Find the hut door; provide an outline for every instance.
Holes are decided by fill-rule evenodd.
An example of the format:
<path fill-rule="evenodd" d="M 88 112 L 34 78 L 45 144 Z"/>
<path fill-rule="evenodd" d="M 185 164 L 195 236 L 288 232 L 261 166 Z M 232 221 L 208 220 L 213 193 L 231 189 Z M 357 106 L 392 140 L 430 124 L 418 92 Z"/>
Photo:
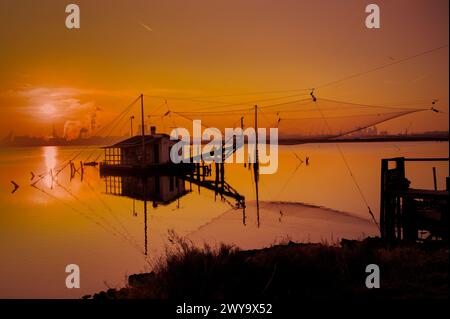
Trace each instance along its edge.
<path fill-rule="evenodd" d="M 160 145 L 156 144 L 152 147 L 154 148 L 153 152 L 154 150 L 153 154 L 154 152 L 154 163 L 159 163 L 159 146 Z"/>

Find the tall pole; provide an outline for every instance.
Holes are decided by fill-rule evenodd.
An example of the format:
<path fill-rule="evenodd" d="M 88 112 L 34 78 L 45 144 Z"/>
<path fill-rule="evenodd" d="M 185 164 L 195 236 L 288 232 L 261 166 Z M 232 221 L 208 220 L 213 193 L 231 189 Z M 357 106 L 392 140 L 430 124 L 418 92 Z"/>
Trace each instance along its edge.
<path fill-rule="evenodd" d="M 145 163 L 145 137 L 144 118 L 144 104 L 143 95 L 142 93 L 140 97 L 141 99 L 141 122 L 142 130 L 141 128 L 142 134 L 142 165 L 146 164 Z"/>
<path fill-rule="evenodd" d="M 254 106 L 255 114 L 255 136 L 256 140 L 255 145 L 255 162 L 254 164 L 256 169 L 259 169 L 259 156 L 258 151 L 259 153 L 258 146 L 259 142 L 258 131 L 258 116 L 257 105 Z M 258 175 L 255 175 L 255 179 L 256 177 Z"/>
<path fill-rule="evenodd" d="M 133 123 L 134 115 L 130 117 L 130 137 L 133 137 Z"/>
<path fill-rule="evenodd" d="M 259 180 L 259 163 L 258 144 L 259 142 L 258 137 L 258 122 L 257 105 L 255 105 L 255 136 L 256 140 L 255 151 L 254 175 L 255 181 L 256 203 L 257 219 L 257 226 L 259 229 L 260 225 L 259 202 L 259 186 L 258 188 Z"/>

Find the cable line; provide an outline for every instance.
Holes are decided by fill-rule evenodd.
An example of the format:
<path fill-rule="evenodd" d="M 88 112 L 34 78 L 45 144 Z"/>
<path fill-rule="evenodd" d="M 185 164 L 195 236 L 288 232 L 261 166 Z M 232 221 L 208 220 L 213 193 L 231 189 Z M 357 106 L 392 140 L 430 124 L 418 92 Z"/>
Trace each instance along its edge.
<path fill-rule="evenodd" d="M 408 61 L 425 55 L 433 53 L 437 51 L 445 48 L 449 46 L 446 44 L 438 47 L 415 54 L 395 61 L 375 67 L 371 69 L 353 74 L 342 78 L 337 80 L 332 81 L 321 85 L 316 88 L 323 88 L 331 86 L 348 80 L 368 74 L 388 67 Z"/>

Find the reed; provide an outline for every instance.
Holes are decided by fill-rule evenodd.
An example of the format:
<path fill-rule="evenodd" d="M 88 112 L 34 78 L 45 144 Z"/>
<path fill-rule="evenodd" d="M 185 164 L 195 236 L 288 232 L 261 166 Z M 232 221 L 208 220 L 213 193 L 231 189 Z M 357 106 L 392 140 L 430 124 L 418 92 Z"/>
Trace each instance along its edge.
<path fill-rule="evenodd" d="M 409 298 L 448 298 L 448 248 L 421 244 L 387 246 L 376 238 L 369 238 L 362 241 L 342 241 L 339 245 L 286 243 L 259 250 L 242 251 L 235 247 L 223 245 L 214 249 L 208 246 L 199 248 L 178 237 L 177 248 L 167 253 L 167 257 L 159 262 L 152 273 L 129 276 L 129 286 L 116 290 L 112 289 L 93 295 L 94 299 L 115 298 L 197 299 L 234 299 L 265 298 L 277 300 L 289 298 L 324 299 L 356 299 L 365 300 L 369 298 L 386 299 Z M 365 285 L 365 267 L 372 263 L 377 264 L 381 271 L 381 289 L 368 289 Z"/>

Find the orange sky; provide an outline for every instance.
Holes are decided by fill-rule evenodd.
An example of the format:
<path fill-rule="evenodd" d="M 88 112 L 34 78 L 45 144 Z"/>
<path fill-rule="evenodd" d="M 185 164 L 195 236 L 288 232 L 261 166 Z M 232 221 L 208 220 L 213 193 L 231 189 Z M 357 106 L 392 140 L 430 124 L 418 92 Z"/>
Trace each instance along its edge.
<path fill-rule="evenodd" d="M 54 123 L 61 135 L 64 125 L 88 125 L 94 115 L 98 122 L 105 121 L 121 110 L 140 93 L 175 96 L 202 96 L 316 87 L 322 84 L 448 43 L 448 0 L 411 0 L 379 1 L 347 0 L 343 1 L 295 0 L 167 1 L 87 1 L 75 0 L 81 10 L 81 30 L 68 30 L 65 26 L 65 1 L 0 0 L 0 113 L 0 139 L 14 129 L 15 134 L 49 135 Z M 320 97 L 370 104 L 409 102 L 427 107 L 433 98 L 439 98 L 439 107 L 448 112 L 448 47 L 431 54 L 319 90 L 315 93 Z M 396 132 L 413 123 L 412 130 L 448 129 L 448 117 L 429 112 L 411 116 L 393 123 L 391 129 Z M 370 30 L 365 27 L 365 6 L 373 2 L 381 6 L 381 30 Z M 187 110 L 191 104 L 178 106 Z"/>

